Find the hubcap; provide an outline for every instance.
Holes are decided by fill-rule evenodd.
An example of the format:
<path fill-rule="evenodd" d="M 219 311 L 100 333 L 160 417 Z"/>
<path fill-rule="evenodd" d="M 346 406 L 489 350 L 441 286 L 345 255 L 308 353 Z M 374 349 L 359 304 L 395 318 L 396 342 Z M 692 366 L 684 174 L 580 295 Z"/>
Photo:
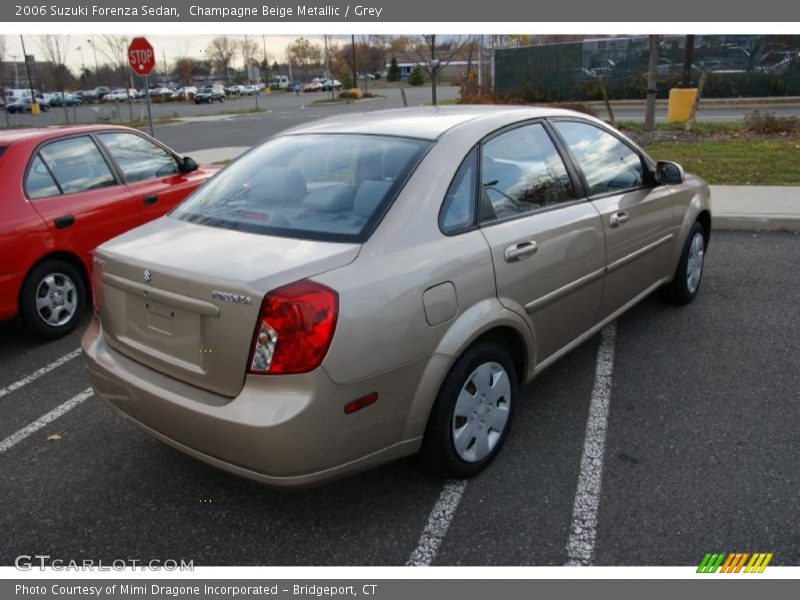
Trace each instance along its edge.
<path fill-rule="evenodd" d="M 456 402 L 452 424 L 452 437 L 455 450 L 461 459 L 468 462 L 477 462 L 488 456 L 497 444 L 506 428 L 510 412 L 511 394 L 511 384 L 507 373 L 501 365 L 495 362 L 488 362 L 480 365 L 467 377 Z"/>
<path fill-rule="evenodd" d="M 50 326 L 61 326 L 69 322 L 76 313 L 78 300 L 76 285 L 68 276 L 60 273 L 50 273 L 38 284 L 36 292 L 36 310 L 41 319 Z"/>
<path fill-rule="evenodd" d="M 702 273 L 704 260 L 704 239 L 702 234 L 698 232 L 693 237 L 690 245 L 687 266 L 687 286 L 688 290 L 692 295 L 697 290 Z"/>

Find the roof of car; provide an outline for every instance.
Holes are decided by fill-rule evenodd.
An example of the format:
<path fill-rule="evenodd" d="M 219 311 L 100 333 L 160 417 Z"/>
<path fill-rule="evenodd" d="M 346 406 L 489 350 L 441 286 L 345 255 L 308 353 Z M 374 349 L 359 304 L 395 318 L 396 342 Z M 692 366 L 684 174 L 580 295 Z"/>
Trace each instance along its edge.
<path fill-rule="evenodd" d="M 37 128 L 27 128 L 4 130 L 0 131 L 0 145 L 8 145 L 16 142 L 33 140 L 38 141 L 79 133 L 88 133 L 97 131 L 120 130 L 127 130 L 128 128 L 119 126 L 109 125 L 75 125 L 77 126 Z"/>
<path fill-rule="evenodd" d="M 571 111 L 546 107 L 482 105 L 459 105 L 455 106 L 419 107 L 383 110 L 365 113 L 354 113 L 327 118 L 300 125 L 283 133 L 288 134 L 313 133 L 353 133 L 402 136 L 433 140 L 438 138 L 451 129 L 462 124 L 490 119 L 494 121 L 507 120 L 509 124 L 519 120 L 562 115 L 576 115 Z"/>

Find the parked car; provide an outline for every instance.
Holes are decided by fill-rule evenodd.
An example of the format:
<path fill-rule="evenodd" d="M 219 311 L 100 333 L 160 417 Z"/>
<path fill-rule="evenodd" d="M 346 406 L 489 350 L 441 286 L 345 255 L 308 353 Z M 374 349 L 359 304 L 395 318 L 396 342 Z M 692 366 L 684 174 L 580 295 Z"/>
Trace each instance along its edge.
<path fill-rule="evenodd" d="M 172 93 L 172 98 L 180 100 L 190 100 L 194 99 L 194 97 L 198 90 L 195 86 L 185 86 L 180 88 Z"/>
<path fill-rule="evenodd" d="M 0 132 L 0 197 L 4 198 L 0 211 L 0 256 L 4 257 L 0 267 L 0 321 L 20 314 L 27 328 L 38 337 L 53 338 L 66 334 L 76 326 L 87 303 L 88 275 L 91 271 L 90 253 L 99 243 L 162 215 L 172 208 L 217 169 L 207 167 L 198 168 L 191 158 L 183 157 L 139 131 L 122 127 L 79 126 L 67 128 L 32 129 Z"/>
<path fill-rule="evenodd" d="M 93 90 L 94 94 L 94 99 L 97 101 L 101 101 L 106 94 L 112 90 L 107 86 L 98 86 Z"/>
<path fill-rule="evenodd" d="M 29 95 L 25 97 L 17 98 L 10 102 L 6 106 L 6 111 L 11 114 L 18 113 L 32 112 L 32 107 L 34 102 Z M 49 104 L 42 98 L 36 98 L 34 103 L 38 104 L 40 112 L 47 112 L 49 109 Z"/>
<path fill-rule="evenodd" d="M 60 93 L 62 92 L 56 92 L 51 94 L 48 102 L 49 106 L 53 107 L 68 106 L 66 107 L 79 106 L 82 104 L 82 99 L 76 95 L 68 92 Z"/>
<path fill-rule="evenodd" d="M 244 86 L 239 84 L 234 84 L 226 87 L 225 89 L 225 93 L 230 96 L 233 95 L 241 95 L 244 88 Z"/>
<path fill-rule="evenodd" d="M 258 92 L 257 88 L 253 85 L 243 85 L 240 94 L 244 96 L 251 96 L 257 94 Z"/>
<path fill-rule="evenodd" d="M 95 102 L 96 98 L 95 90 L 81 90 L 83 91 L 78 91 L 74 94 L 76 98 L 80 99 L 83 104 Z"/>
<path fill-rule="evenodd" d="M 338 91 L 342 89 L 342 85 L 340 81 L 335 79 L 328 79 L 323 82 L 322 87 L 323 91 Z"/>
<path fill-rule="evenodd" d="M 135 99 L 139 97 L 138 91 L 134 89 L 116 88 L 107 93 L 103 97 L 103 102 L 126 101 Z"/>
<path fill-rule="evenodd" d="M 222 86 L 215 85 L 213 86 L 206 86 L 196 93 L 194 99 L 195 104 L 217 102 L 221 103 L 225 101 L 226 95 Z"/>
<path fill-rule="evenodd" d="M 659 287 L 675 302 L 689 303 L 698 292 L 710 229 L 709 190 L 704 182 L 673 163 L 653 161 L 639 146 L 601 121 L 576 112 L 550 108 L 453 106 L 408 108 L 317 120 L 282 133 L 244 154 L 167 216 L 99 246 L 92 279 L 99 312 L 81 340 L 89 375 L 97 394 L 156 438 L 216 467 L 275 486 L 304 486 L 336 478 L 422 450 L 430 464 L 453 477 L 469 477 L 487 466 L 502 448 L 523 384 Z"/>
<path fill-rule="evenodd" d="M 160 86 L 156 86 L 149 89 L 149 94 L 151 98 L 163 100 L 172 98 L 173 90 L 167 87 Z"/>
<path fill-rule="evenodd" d="M 304 92 L 315 92 L 322 91 L 324 85 L 319 81 L 314 81 L 304 84 L 303 89 Z"/>

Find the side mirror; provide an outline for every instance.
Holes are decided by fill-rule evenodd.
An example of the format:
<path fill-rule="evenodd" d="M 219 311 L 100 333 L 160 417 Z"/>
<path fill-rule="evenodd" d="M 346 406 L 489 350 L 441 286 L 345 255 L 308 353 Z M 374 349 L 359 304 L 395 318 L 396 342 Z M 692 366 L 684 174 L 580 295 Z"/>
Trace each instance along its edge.
<path fill-rule="evenodd" d="M 666 161 L 658 161 L 656 165 L 656 179 L 659 183 L 668 184 L 678 184 L 683 183 L 685 176 L 683 168 L 677 163 Z"/>
<path fill-rule="evenodd" d="M 196 161 L 190 157 L 187 156 L 182 158 L 182 166 L 181 171 L 185 173 L 196 171 L 198 169 L 198 165 Z"/>

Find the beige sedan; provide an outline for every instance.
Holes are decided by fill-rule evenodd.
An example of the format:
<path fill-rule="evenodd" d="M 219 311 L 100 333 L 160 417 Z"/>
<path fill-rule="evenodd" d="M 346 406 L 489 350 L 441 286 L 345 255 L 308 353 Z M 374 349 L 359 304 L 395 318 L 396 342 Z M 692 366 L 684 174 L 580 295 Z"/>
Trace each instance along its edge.
<path fill-rule="evenodd" d="M 232 163 L 167 216 L 103 244 L 94 255 L 93 289 L 97 315 L 82 340 L 86 363 L 97 394 L 154 437 L 214 466 L 273 486 L 304 486 L 343 476 L 422 450 L 429 464 L 450 476 L 469 477 L 486 467 L 498 453 L 509 430 L 520 388 L 559 358 L 656 289 L 680 304 L 691 301 L 698 292 L 711 223 L 708 186 L 673 163 L 652 161 L 637 145 L 604 123 L 581 114 L 556 109 L 462 106 L 382 111 L 316 121 L 273 137 Z"/>

